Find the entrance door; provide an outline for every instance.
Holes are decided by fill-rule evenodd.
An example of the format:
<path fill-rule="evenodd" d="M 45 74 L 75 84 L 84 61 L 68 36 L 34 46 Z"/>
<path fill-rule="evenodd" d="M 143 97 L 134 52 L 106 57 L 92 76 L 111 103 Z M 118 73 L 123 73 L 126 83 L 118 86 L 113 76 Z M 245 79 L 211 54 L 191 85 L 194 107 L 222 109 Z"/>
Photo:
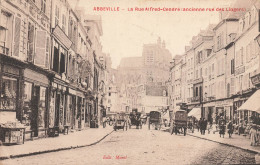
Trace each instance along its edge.
<path fill-rule="evenodd" d="M 37 137 L 38 135 L 38 110 L 40 98 L 40 87 L 38 86 L 34 86 L 33 88 L 32 103 L 32 120 L 31 127 L 34 137 Z"/>
<path fill-rule="evenodd" d="M 55 127 L 59 127 L 59 117 L 60 103 L 60 94 L 58 94 L 56 95 L 55 110 Z"/>
<path fill-rule="evenodd" d="M 82 98 L 78 97 L 78 108 L 77 106 L 78 112 L 77 116 L 78 124 L 78 129 L 81 129 L 81 118 L 82 104 Z"/>

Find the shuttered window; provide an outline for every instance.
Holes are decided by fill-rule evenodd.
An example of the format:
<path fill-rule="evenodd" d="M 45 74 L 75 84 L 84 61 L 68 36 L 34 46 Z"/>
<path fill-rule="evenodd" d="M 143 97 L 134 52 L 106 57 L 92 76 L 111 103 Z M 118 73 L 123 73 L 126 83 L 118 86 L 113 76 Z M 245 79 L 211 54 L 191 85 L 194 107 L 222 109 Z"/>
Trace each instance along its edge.
<path fill-rule="evenodd" d="M 39 66 L 45 67 L 46 53 L 46 38 L 47 32 L 45 31 L 37 30 L 36 41 L 36 51 L 35 56 L 34 63 Z"/>
<path fill-rule="evenodd" d="M 20 36 L 21 22 L 21 18 L 17 17 L 15 19 L 14 35 L 14 46 L 13 55 L 17 57 L 19 57 L 20 40 Z"/>
<path fill-rule="evenodd" d="M 59 49 L 55 46 L 54 45 L 54 50 L 53 57 L 54 55 L 53 60 L 53 71 L 58 72 L 59 70 Z"/>
<path fill-rule="evenodd" d="M 35 29 L 34 25 L 29 22 L 28 27 L 28 48 L 27 59 L 29 62 L 33 62 L 34 50 L 34 39 L 35 41 L 34 37 Z"/>

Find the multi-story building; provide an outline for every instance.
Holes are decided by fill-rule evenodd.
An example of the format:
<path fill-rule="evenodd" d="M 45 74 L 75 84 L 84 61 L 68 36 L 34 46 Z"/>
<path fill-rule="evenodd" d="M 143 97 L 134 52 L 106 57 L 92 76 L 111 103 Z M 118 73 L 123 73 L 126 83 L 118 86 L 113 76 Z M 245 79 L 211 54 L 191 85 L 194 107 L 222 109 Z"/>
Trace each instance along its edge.
<path fill-rule="evenodd" d="M 168 104 L 169 106 L 168 99 L 168 95 L 167 86 L 162 86 L 161 84 L 155 83 L 147 83 L 149 84 L 141 85 L 138 88 L 138 96 L 140 96 L 139 101 L 140 101 L 139 105 L 142 107 L 139 107 L 141 113 L 148 113 L 151 111 L 155 111 L 168 109 Z"/>
<path fill-rule="evenodd" d="M 259 21 L 258 17 L 259 11 L 259 3 L 258 1 L 255 3 L 250 5 L 247 12 L 242 15 L 239 19 L 238 30 L 236 38 L 234 41 L 235 57 L 234 75 L 235 81 L 235 93 L 234 104 L 235 109 L 239 108 L 255 91 L 255 88 L 250 79 L 251 76 L 256 74 L 259 67 L 259 43 L 257 42 L 257 38 L 260 34 L 258 29 L 259 27 Z M 249 121 L 250 117 L 255 114 L 251 111 L 242 111 L 238 112 L 239 120 L 243 121 L 244 120 Z"/>
<path fill-rule="evenodd" d="M 260 5 L 258 1 L 251 1 L 248 3 L 244 1 L 237 0 L 231 7 L 236 7 L 242 3 L 244 7 L 248 9 L 247 11 L 233 12 L 220 12 L 220 22 L 215 26 L 210 25 L 208 29 L 200 32 L 197 36 L 192 38 L 191 47 L 185 50 L 186 62 L 188 64 L 186 68 L 187 80 L 187 84 L 180 84 L 182 89 L 184 85 L 188 90 L 185 92 L 190 96 L 188 91 L 192 88 L 193 92 L 192 97 L 188 97 L 187 101 L 188 105 L 188 109 L 192 109 L 198 111 L 202 111 L 200 116 L 211 122 L 217 122 L 217 117 L 223 115 L 226 120 L 232 120 L 237 123 L 241 121 L 245 121 L 250 122 L 251 116 L 259 115 L 255 112 L 259 106 L 256 101 L 254 101 L 256 105 L 250 107 L 249 102 L 257 99 L 259 91 L 255 92 L 259 83 L 258 79 L 259 75 L 259 32 L 257 29 L 258 21 L 257 16 Z M 179 65 L 174 65 L 174 68 L 171 68 L 171 74 L 173 74 L 171 80 L 174 86 L 178 85 L 178 82 L 174 82 L 178 76 L 179 73 L 172 72 L 179 69 Z M 178 95 L 178 89 L 173 90 L 174 95 Z M 248 103 L 241 107 L 242 104 L 248 100 L 250 99 Z M 181 100 L 185 100 L 185 96 L 181 96 Z M 194 65 L 191 63 L 193 57 L 194 59 Z M 189 85 L 191 81 L 193 85 Z M 194 76 L 192 77 L 192 72 Z"/>
<path fill-rule="evenodd" d="M 94 45 L 99 36 L 90 37 L 92 33 L 91 29 L 85 28 L 82 13 L 72 9 L 70 5 L 67 1 L 52 0 L 26 0 L 12 1 L 2 0 L 0 3 L 0 91 L 0 124 L 19 122 L 26 127 L 26 138 L 46 136 L 46 132 L 50 135 L 56 135 L 68 128 L 73 129 L 83 129 L 90 126 L 90 122 L 92 114 L 96 114 L 93 108 L 98 99 L 102 100 L 105 90 L 101 87 L 103 83 L 98 83 L 98 75 L 94 74 L 97 63 L 100 67 L 100 72 L 105 73 L 105 60 L 99 58 L 102 55 L 100 43 Z M 105 79 L 105 74 L 100 74 L 99 80 Z M 95 60 L 96 54 L 100 55 L 97 62 Z M 95 90 L 100 92 L 100 95 L 96 95 Z M 98 25 L 101 26 L 101 20 Z"/>

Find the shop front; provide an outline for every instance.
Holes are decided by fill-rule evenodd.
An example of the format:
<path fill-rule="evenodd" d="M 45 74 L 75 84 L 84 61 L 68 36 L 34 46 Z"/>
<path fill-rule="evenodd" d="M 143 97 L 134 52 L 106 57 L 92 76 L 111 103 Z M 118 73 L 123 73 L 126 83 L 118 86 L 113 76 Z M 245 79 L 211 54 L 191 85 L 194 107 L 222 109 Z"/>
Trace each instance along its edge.
<path fill-rule="evenodd" d="M 260 90 L 257 90 L 253 95 L 249 97 L 247 101 L 246 101 L 238 108 L 239 114 L 243 115 L 244 118 L 242 118 L 248 122 L 246 123 L 249 123 L 260 124 L 259 120 L 260 106 L 259 102 L 260 98 Z"/>
<path fill-rule="evenodd" d="M 23 82 L 24 67 L 24 63 L 11 58 L 0 54 L 0 141 L 7 143 L 19 143 L 24 141 L 24 127 L 21 123 L 22 119 L 22 96 L 23 92 L 22 88 Z"/>
<path fill-rule="evenodd" d="M 238 125 L 238 123 L 242 123 L 243 122 L 248 123 L 249 119 L 250 112 L 248 110 L 244 110 L 238 111 L 239 107 L 240 107 L 245 103 L 248 98 L 249 97 L 237 97 L 239 98 L 235 98 L 234 101 L 234 115 L 236 119 L 235 121 Z"/>
<path fill-rule="evenodd" d="M 204 118 L 209 122 L 212 124 L 216 122 L 216 115 L 215 110 L 216 112 L 215 107 L 215 102 L 207 102 L 209 103 L 204 103 L 203 106 L 205 110 L 205 113 Z"/>
<path fill-rule="evenodd" d="M 52 82 L 51 91 L 50 105 L 49 118 L 49 122 L 50 134 L 53 134 L 53 130 L 55 135 L 55 136 L 59 133 L 64 131 L 64 127 L 66 122 L 66 117 L 65 119 L 66 114 L 67 102 L 67 95 L 68 97 L 67 91 L 67 87 L 66 83 L 62 81 L 55 78 L 54 77 L 54 82 Z"/>
<path fill-rule="evenodd" d="M 22 120 L 22 125 L 23 123 L 26 127 L 26 132 L 28 133 L 25 138 L 40 137 L 44 137 L 47 135 L 48 121 L 48 98 L 49 80 L 47 76 L 46 75 L 39 72 L 36 72 L 28 68 L 24 70 L 24 75 L 23 92 L 24 90 L 23 99 Z"/>
<path fill-rule="evenodd" d="M 76 90 L 69 88 L 68 91 L 69 89 L 67 100 L 67 104 L 66 121 L 66 125 L 70 126 L 70 128 L 74 130 L 76 127 L 76 112 L 77 108 L 76 103 L 76 97 L 77 93 Z"/>
<path fill-rule="evenodd" d="M 93 104 L 91 100 L 87 97 L 86 96 L 86 100 L 85 113 L 85 127 L 90 127 L 90 120 L 92 113 L 93 110 L 92 105 Z"/>
<path fill-rule="evenodd" d="M 76 123 L 77 127 L 76 125 L 76 129 L 80 130 L 84 128 L 84 126 L 85 120 L 84 122 L 85 116 L 85 108 L 86 100 L 84 94 L 81 92 L 77 91 L 77 108 Z"/>

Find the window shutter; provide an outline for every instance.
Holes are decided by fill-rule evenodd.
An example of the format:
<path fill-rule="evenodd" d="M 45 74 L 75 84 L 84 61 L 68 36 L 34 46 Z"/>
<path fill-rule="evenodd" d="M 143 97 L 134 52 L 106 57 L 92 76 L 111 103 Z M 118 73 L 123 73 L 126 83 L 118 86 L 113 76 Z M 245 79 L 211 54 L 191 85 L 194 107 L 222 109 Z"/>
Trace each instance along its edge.
<path fill-rule="evenodd" d="M 14 36 L 14 48 L 13 55 L 17 57 L 19 57 L 19 53 L 20 41 L 20 36 L 21 22 L 21 18 L 16 17 L 15 19 L 15 23 Z"/>
<path fill-rule="evenodd" d="M 35 30 L 34 25 L 33 25 L 30 23 L 29 22 L 28 29 L 28 53 L 27 57 L 28 55 L 28 60 L 29 62 L 33 62 L 34 48 L 34 34 Z"/>
<path fill-rule="evenodd" d="M 37 30 L 39 31 L 37 31 L 36 42 L 36 50 L 34 62 L 36 66 L 37 65 L 40 66 L 45 67 L 46 53 L 46 31 Z"/>
<path fill-rule="evenodd" d="M 46 55 L 45 64 L 45 68 L 49 68 L 49 59 L 50 45 L 50 38 L 48 35 L 46 38 Z"/>

